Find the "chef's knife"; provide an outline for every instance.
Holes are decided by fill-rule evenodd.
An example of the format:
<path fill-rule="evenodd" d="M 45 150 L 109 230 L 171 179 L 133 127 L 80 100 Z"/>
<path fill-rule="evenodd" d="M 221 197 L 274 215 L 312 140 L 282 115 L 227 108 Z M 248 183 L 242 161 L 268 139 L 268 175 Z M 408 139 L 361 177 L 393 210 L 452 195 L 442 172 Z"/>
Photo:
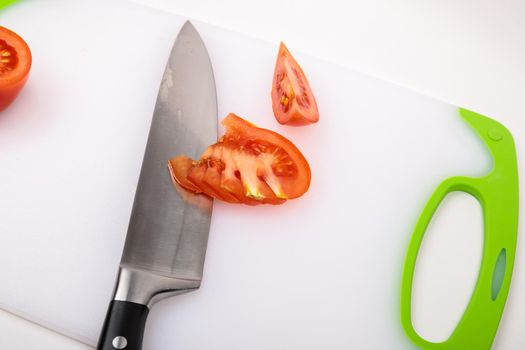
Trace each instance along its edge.
<path fill-rule="evenodd" d="M 504 308 L 510 287 L 517 243 L 518 211 L 519 198 L 518 189 L 518 174 L 515 144 L 511 133 L 502 125 L 496 121 L 480 114 L 461 108 L 458 113 L 476 132 L 485 143 L 494 160 L 493 169 L 486 176 L 475 178 L 460 176 L 447 179 L 437 188 L 424 209 L 415 228 L 406 256 L 401 293 L 401 318 L 404 329 L 412 341 L 422 349 L 429 350 L 489 350 L 493 343 Z M 412 323 L 411 306 L 412 283 L 418 254 L 425 232 L 436 210 L 447 194 L 454 191 L 462 191 L 470 194 L 480 201 L 484 217 L 484 236 L 483 255 L 477 281 L 470 300 L 458 324 L 448 339 L 442 342 L 430 342 L 420 336 L 416 331 Z"/>
<path fill-rule="evenodd" d="M 183 198 L 173 187 L 167 165 L 168 159 L 180 153 L 197 159 L 208 145 L 217 141 L 217 107 L 216 92 L 212 68 L 206 48 L 198 33 L 190 22 L 186 22 L 180 31 L 171 52 L 158 94 L 134 202 L 113 298 L 110 304 L 98 344 L 98 350 L 111 350 L 115 349 L 140 350 L 148 312 L 155 302 L 166 297 L 196 290 L 200 286 L 211 218 L 212 200 L 201 195 L 191 199 Z"/>

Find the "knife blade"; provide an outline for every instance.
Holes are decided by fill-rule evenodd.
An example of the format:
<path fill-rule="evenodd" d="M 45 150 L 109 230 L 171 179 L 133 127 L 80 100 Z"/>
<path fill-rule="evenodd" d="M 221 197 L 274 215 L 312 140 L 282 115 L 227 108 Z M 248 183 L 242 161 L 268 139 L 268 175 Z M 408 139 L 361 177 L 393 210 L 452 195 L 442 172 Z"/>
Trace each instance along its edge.
<path fill-rule="evenodd" d="M 173 187 L 167 164 L 170 158 L 179 154 L 186 154 L 193 158 L 198 158 L 208 145 L 217 141 L 217 98 L 212 66 L 204 43 L 193 25 L 189 21 L 184 24 L 175 41 L 164 72 L 155 107 L 121 261 L 115 289 L 100 336 L 97 349 L 102 350 L 118 349 L 137 350 L 142 349 L 142 340 L 148 312 L 155 302 L 169 296 L 185 293 L 199 288 L 202 277 L 212 210 L 212 200 L 202 195 L 195 195 L 194 201 L 183 198 Z"/>

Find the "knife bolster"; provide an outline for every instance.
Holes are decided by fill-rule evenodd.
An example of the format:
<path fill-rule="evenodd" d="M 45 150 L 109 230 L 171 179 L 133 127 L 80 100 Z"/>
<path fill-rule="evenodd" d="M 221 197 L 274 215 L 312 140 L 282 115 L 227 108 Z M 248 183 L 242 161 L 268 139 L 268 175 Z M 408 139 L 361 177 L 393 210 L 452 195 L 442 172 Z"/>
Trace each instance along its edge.
<path fill-rule="evenodd" d="M 149 308 L 158 301 L 171 296 L 182 294 L 193 291 L 200 288 L 201 279 L 167 277 L 149 271 L 126 267 L 121 266 L 118 275 L 113 300 L 120 301 L 126 301 L 147 306 Z"/>

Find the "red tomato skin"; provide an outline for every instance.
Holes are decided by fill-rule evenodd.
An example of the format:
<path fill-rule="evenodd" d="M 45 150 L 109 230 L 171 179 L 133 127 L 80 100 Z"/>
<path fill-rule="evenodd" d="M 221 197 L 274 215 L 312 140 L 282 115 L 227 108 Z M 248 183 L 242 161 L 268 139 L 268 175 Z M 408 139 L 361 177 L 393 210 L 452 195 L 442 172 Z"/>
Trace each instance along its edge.
<path fill-rule="evenodd" d="M 9 87 L 7 87 L 0 89 L 0 112 L 4 110 L 11 105 L 18 95 L 24 86 L 28 78 L 28 76 L 25 77 L 25 78 L 16 84 Z"/>

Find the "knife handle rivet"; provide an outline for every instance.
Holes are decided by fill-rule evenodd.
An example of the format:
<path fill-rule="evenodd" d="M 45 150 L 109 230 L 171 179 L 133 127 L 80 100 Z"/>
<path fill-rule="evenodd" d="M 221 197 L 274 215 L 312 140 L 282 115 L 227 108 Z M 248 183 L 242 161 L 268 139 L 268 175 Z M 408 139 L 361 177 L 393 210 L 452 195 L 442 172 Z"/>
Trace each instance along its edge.
<path fill-rule="evenodd" d="M 502 133 L 496 128 L 493 128 L 489 130 L 488 133 L 489 138 L 494 141 L 500 141 L 503 137 Z"/>
<path fill-rule="evenodd" d="M 125 349 L 127 345 L 127 340 L 125 337 L 121 336 L 118 336 L 113 339 L 112 344 L 115 349 Z"/>

